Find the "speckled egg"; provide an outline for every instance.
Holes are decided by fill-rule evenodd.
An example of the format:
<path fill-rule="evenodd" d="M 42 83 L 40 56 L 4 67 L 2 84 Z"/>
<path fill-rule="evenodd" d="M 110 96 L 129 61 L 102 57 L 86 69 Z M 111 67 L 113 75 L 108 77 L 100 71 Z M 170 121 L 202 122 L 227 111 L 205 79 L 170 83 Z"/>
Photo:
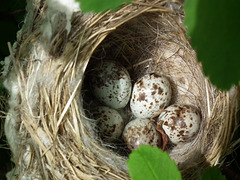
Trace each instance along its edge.
<path fill-rule="evenodd" d="M 97 129 L 99 130 L 100 136 L 105 142 L 114 142 L 112 141 L 118 140 L 121 135 L 124 128 L 124 121 L 120 114 L 119 114 L 117 110 L 110 108 L 106 106 L 99 106 L 90 111 L 92 112 L 92 116 L 97 122 Z"/>
<path fill-rule="evenodd" d="M 201 118 L 200 119 L 200 114 L 197 108 L 194 107 L 189 105 L 181 105 L 175 104 L 166 108 L 166 113 L 162 113 L 159 117 L 158 121 L 159 120 L 163 121 L 162 127 L 172 143 L 176 144 L 180 142 L 187 142 L 193 139 L 198 132 L 199 130 Z"/>
<path fill-rule="evenodd" d="M 125 127 L 123 133 L 123 139 L 127 146 L 130 150 L 134 150 L 138 148 L 141 145 L 148 145 L 157 146 L 160 140 L 160 135 L 156 130 L 154 126 L 150 121 L 149 119 L 141 119 L 137 118 L 137 119 L 130 121 Z"/>
<path fill-rule="evenodd" d="M 91 84 L 93 93 L 97 98 L 99 101 L 108 106 L 115 109 L 119 109 L 125 107 L 129 101 L 131 94 L 132 87 L 131 80 L 131 79 L 127 70 L 122 66 L 116 62 L 114 61 L 101 61 L 94 66 L 96 67 L 91 73 Z"/>
<path fill-rule="evenodd" d="M 136 117 L 141 118 L 149 118 L 154 115 L 160 110 L 165 108 L 169 103 L 171 99 L 172 91 L 170 85 L 170 84 L 167 78 L 161 75 L 153 74 L 147 74 L 140 78 L 134 85 L 130 102 L 130 107 L 132 112 Z"/>

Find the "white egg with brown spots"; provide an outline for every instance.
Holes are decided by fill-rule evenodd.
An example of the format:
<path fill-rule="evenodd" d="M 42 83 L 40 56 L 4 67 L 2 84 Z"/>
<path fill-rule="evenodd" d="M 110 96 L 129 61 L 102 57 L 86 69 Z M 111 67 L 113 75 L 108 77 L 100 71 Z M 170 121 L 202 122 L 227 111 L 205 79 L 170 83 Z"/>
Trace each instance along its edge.
<path fill-rule="evenodd" d="M 97 128 L 99 131 L 100 137 L 106 142 L 112 142 L 118 140 L 121 135 L 124 128 L 124 121 L 120 114 L 119 114 L 117 110 L 110 108 L 106 106 L 98 106 L 91 111 L 92 115 L 92 118 L 96 120 Z"/>
<path fill-rule="evenodd" d="M 96 64 L 96 69 L 92 70 L 90 84 L 91 84 L 93 93 L 99 101 L 103 103 L 103 104 L 115 109 L 119 109 L 125 107 L 129 101 L 131 94 L 132 87 L 130 75 L 126 69 L 115 61 L 102 61 Z"/>
<path fill-rule="evenodd" d="M 197 108 L 194 107 L 189 105 L 181 105 L 175 104 L 165 108 L 166 112 L 161 114 L 158 119 L 159 122 L 159 120 L 163 121 L 162 127 L 165 132 L 168 136 L 170 141 L 174 144 L 178 144 L 180 142 L 187 142 L 193 140 L 197 134 L 199 130 L 201 118 L 200 113 Z"/>
<path fill-rule="evenodd" d="M 167 78 L 161 75 L 153 74 L 147 74 L 140 78 L 134 85 L 130 102 L 130 107 L 132 112 L 136 117 L 141 118 L 149 118 L 159 112 L 159 110 L 163 109 L 170 103 L 172 92 L 170 84 Z"/>
<path fill-rule="evenodd" d="M 127 146 L 130 150 L 134 150 L 138 148 L 141 145 L 146 145 L 157 146 L 160 140 L 160 135 L 157 131 L 152 123 L 149 119 L 141 119 L 137 118 L 137 119 L 130 121 L 125 127 L 123 133 L 123 139 Z"/>

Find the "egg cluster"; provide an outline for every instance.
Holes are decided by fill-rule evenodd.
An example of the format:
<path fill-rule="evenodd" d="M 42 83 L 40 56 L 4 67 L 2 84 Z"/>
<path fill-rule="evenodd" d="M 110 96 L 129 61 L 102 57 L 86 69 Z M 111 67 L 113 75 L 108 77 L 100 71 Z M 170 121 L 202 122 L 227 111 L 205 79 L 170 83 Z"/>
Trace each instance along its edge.
<path fill-rule="evenodd" d="M 128 72 L 123 66 L 114 61 L 99 61 L 92 71 L 91 69 L 89 82 L 91 91 L 93 95 L 100 103 L 90 110 L 90 117 L 96 121 L 96 126 L 100 136 L 105 142 L 113 142 L 123 140 L 128 148 L 131 150 L 137 149 L 139 145 L 148 144 L 155 146 L 161 145 L 161 135 L 155 126 L 161 122 L 161 128 L 166 134 L 172 144 L 176 144 L 189 141 L 195 138 L 200 126 L 200 114 L 196 107 L 188 105 L 170 104 L 172 95 L 171 84 L 166 76 L 153 73 L 147 74 L 138 79 L 132 86 L 132 81 Z M 150 118 L 159 114 L 157 122 L 150 121 Z M 130 116 L 126 116 L 124 109 L 130 109 Z"/>

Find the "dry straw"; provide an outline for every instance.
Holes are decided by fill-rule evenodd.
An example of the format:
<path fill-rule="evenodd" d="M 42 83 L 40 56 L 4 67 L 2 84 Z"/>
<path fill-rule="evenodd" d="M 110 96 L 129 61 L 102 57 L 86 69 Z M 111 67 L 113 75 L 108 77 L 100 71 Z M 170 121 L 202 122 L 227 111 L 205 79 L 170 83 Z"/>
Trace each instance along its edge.
<path fill-rule="evenodd" d="M 11 54 L 5 61 L 5 85 L 10 92 L 9 109 L 5 125 L 5 131 L 12 153 L 12 157 L 16 166 L 8 175 L 9 179 L 85 179 L 130 179 L 126 163 L 127 156 L 118 155 L 113 149 L 117 148 L 99 140 L 94 136 L 93 121 L 86 117 L 83 99 L 82 86 L 88 63 L 95 60 L 108 59 L 119 61 L 129 70 L 133 81 L 145 73 L 152 72 L 166 75 L 171 81 L 174 96 L 171 103 L 191 104 L 201 109 L 202 119 L 201 128 L 195 140 L 186 144 L 180 144 L 174 147 L 168 147 L 169 155 L 175 160 L 185 179 L 197 179 L 202 171 L 210 166 L 221 164 L 227 154 L 231 153 L 239 143 L 239 139 L 232 141 L 238 125 L 236 116 L 238 93 L 237 88 L 233 88 L 231 92 L 222 92 L 213 87 L 208 79 L 204 77 L 201 66 L 196 60 L 195 54 L 186 37 L 186 32 L 183 26 L 182 3 L 169 0 L 147 0 L 135 1 L 129 5 L 125 5 L 115 12 L 108 12 L 95 15 L 90 13 L 86 14 L 79 12 L 74 13 L 71 21 L 72 27 L 69 33 L 65 30 L 66 18 L 61 12 L 57 14 L 51 30 L 52 34 L 50 39 L 42 33 L 42 27 L 46 20 L 46 12 L 48 8 L 45 1 L 36 0 L 28 3 L 26 20 L 21 30 L 18 34 L 18 38 L 12 49 L 10 46 Z"/>

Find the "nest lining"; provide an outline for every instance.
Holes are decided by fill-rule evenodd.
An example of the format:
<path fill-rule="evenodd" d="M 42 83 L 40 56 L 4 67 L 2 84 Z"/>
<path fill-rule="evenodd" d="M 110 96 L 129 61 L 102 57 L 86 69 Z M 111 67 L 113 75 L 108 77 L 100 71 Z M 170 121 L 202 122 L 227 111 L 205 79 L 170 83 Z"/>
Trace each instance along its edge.
<path fill-rule="evenodd" d="M 174 22 L 178 24 L 177 20 L 171 17 L 166 21 L 164 21 L 164 17 L 159 17 L 159 14 L 147 13 L 139 16 L 121 26 L 111 33 L 107 37 L 98 47 L 93 55 L 93 66 L 97 60 L 98 61 L 102 59 L 111 59 L 122 63 L 128 69 L 133 80 L 134 81 L 146 73 L 153 73 L 162 74 L 168 77 L 171 81 L 173 92 L 172 103 L 186 104 L 190 104 L 195 106 L 202 110 L 202 104 L 207 104 L 201 97 L 201 95 L 205 96 L 205 84 L 204 77 L 199 66 L 195 61 L 193 52 L 185 48 L 190 46 L 187 43 L 183 45 L 178 41 L 183 41 L 185 32 L 183 31 L 182 37 L 177 35 L 175 27 L 172 23 Z M 184 145 L 182 143 L 173 149 L 169 148 L 169 153 L 178 164 L 181 169 L 181 164 L 188 160 L 191 161 L 196 157 L 196 161 L 200 159 L 202 155 L 196 156 L 196 150 L 192 148 L 192 142 Z M 204 108 L 203 110 L 203 122 L 205 117 Z M 175 28 L 170 28 L 166 30 L 166 26 Z M 200 142 L 196 140 L 196 145 Z"/>
<path fill-rule="evenodd" d="M 235 123 L 234 116 L 236 111 L 238 94 L 235 90 L 231 98 L 228 92 L 221 92 L 215 89 L 203 75 L 201 66 L 197 63 L 195 54 L 186 38 L 182 22 L 183 14 L 181 9 L 169 9 L 170 5 L 178 8 L 182 5 L 176 2 L 156 0 L 152 1 L 136 1 L 129 5 L 124 6 L 115 12 L 107 12 L 100 15 L 73 13 L 71 30 L 68 35 L 65 28 L 62 24 L 64 17 L 60 12 L 58 16 L 60 25 L 52 29 L 53 38 L 49 39 L 42 37 L 40 28 L 45 19 L 44 13 L 47 9 L 46 4 L 36 0 L 36 6 L 29 14 L 33 15 L 31 28 L 24 26 L 18 37 L 18 44 L 11 55 L 10 60 L 14 63 L 10 70 L 11 77 L 6 78 L 6 87 L 11 91 L 12 86 L 10 82 L 17 86 L 17 91 L 11 94 L 11 99 L 15 99 L 15 104 L 10 108 L 5 126 L 5 132 L 8 138 L 14 134 L 14 138 L 9 143 L 14 155 L 13 157 L 16 167 L 9 175 L 10 180 L 15 173 L 18 179 L 33 177 L 37 179 L 129 179 L 126 163 L 127 157 L 118 154 L 108 148 L 109 144 L 104 143 L 94 137 L 93 121 L 86 116 L 81 92 L 86 70 L 88 64 L 100 59 L 110 59 L 119 61 L 128 69 L 134 81 L 145 73 L 153 72 L 166 75 L 171 81 L 174 96 L 171 103 L 190 104 L 196 106 L 201 110 L 202 120 L 200 131 L 194 141 L 169 148 L 168 152 L 175 161 L 186 179 L 197 179 L 199 175 L 205 168 L 219 163 L 227 152 L 233 150 L 227 148 L 232 137 L 230 133 Z"/>

